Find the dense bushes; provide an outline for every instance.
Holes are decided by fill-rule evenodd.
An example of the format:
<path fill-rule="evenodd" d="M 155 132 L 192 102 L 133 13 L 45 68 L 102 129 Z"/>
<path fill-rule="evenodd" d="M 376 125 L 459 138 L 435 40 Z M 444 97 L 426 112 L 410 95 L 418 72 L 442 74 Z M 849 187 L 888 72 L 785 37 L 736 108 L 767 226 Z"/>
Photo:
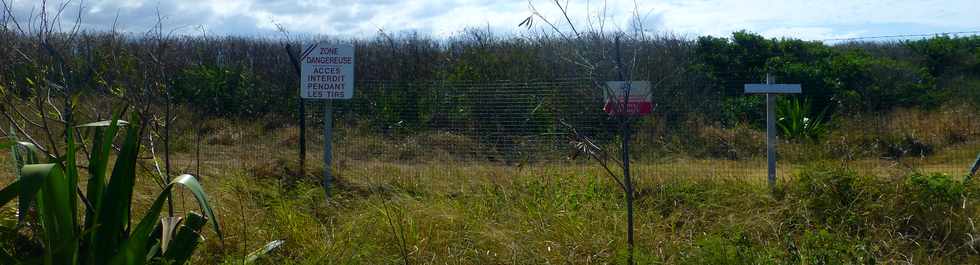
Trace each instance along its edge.
<path fill-rule="evenodd" d="M 980 84 L 978 62 L 980 37 L 942 37 L 897 43 L 852 43 L 830 46 L 822 43 L 788 39 L 767 39 L 754 33 L 736 32 L 730 38 L 704 37 L 693 40 L 667 36 L 625 41 L 624 46 L 637 53 L 633 79 L 655 81 L 656 113 L 639 121 L 638 142 L 637 153 L 682 154 L 698 157 L 738 159 L 760 155 L 765 104 L 762 96 L 744 96 L 742 84 L 760 82 L 768 71 L 774 74 L 778 83 L 802 83 L 804 93 L 785 102 L 809 102 L 780 113 L 785 117 L 783 139 L 809 139 L 820 156 L 852 157 L 897 157 L 930 155 L 949 145 L 970 141 L 978 135 L 975 125 Z M 572 43 L 549 37 L 507 38 L 476 30 L 442 41 L 413 34 L 355 40 L 357 91 L 352 100 L 337 101 L 333 104 L 338 126 L 367 126 L 369 137 L 401 138 L 449 131 L 482 145 L 516 146 L 521 138 L 544 137 L 557 131 L 557 120 L 569 121 L 600 143 L 615 142 L 616 122 L 599 110 L 599 95 L 586 78 L 609 80 L 617 78 L 609 66 L 591 73 L 568 61 L 570 47 L 585 48 L 587 59 L 606 61 L 609 39 L 590 38 L 588 42 Z M 53 36 L 50 45 L 72 59 L 76 73 L 91 73 L 71 78 L 80 98 L 107 98 L 160 109 L 167 93 L 191 113 L 179 113 L 178 117 L 245 119 L 276 117 L 280 128 L 297 124 L 297 80 L 281 42 L 237 37 L 212 38 L 184 37 L 160 40 L 111 34 L 85 33 L 83 42 L 70 42 Z M 5 98 L 37 97 L 39 75 L 58 80 L 64 77 L 50 66 L 0 53 L 7 64 L 0 65 L 0 90 Z M 0 46 L 52 61 L 27 35 L 0 40 Z M 870 127 L 863 123 L 876 119 L 924 121 L 911 131 L 888 124 L 873 124 L 875 132 L 859 135 Z M 533 93 L 528 82 L 563 80 L 555 92 Z M 208 138 L 206 143 L 229 143 L 233 134 Z M 506 78 L 509 91 L 485 84 L 503 84 Z M 893 118 L 888 113 L 919 113 Z M 5 105 L 26 105 L 14 99 Z M 926 129 L 932 125 L 945 131 Z M 947 107 L 957 108 L 949 115 Z M 89 106 L 78 106 L 79 113 Z M 787 157 L 806 158 L 788 153 Z"/>
<path fill-rule="evenodd" d="M 948 253 L 975 244 L 973 240 L 977 233 L 972 222 L 980 213 L 976 204 L 978 200 L 976 182 L 966 182 L 942 173 L 912 173 L 904 177 L 892 179 L 862 176 L 850 171 L 825 167 L 804 169 L 794 183 L 794 188 L 789 198 L 801 201 L 802 211 L 791 211 L 789 216 L 801 214 L 806 223 L 801 227 L 823 229 L 865 238 L 883 236 L 883 232 L 907 238 L 914 241 L 925 251 L 931 253 Z"/>
<path fill-rule="evenodd" d="M 945 174 L 914 174 L 907 179 L 899 194 L 904 194 L 896 204 L 905 206 L 898 211 L 907 218 L 900 226 L 900 230 L 905 234 L 927 241 L 938 243 L 929 247 L 942 247 L 944 240 L 957 245 L 963 244 L 974 245 L 972 241 L 977 233 L 973 224 L 973 219 L 978 215 L 977 197 L 977 186 L 972 182 L 960 182 Z"/>
<path fill-rule="evenodd" d="M 860 176 L 853 172 L 841 169 L 812 168 L 803 170 L 794 183 L 792 194 L 800 201 L 806 215 L 807 223 L 801 225 L 816 225 L 820 227 L 830 227 L 846 229 L 842 232 L 853 233 L 860 233 L 866 231 L 868 225 L 877 221 L 872 214 L 878 213 L 877 204 L 882 191 L 878 190 L 874 179 L 870 177 Z"/>
<path fill-rule="evenodd" d="M 835 46 L 792 39 L 767 39 L 753 33 L 737 32 L 730 38 L 706 37 L 690 40 L 666 36 L 629 41 L 623 45 L 639 52 L 633 78 L 658 81 L 660 85 L 655 93 L 662 106 L 658 109 L 670 117 L 688 111 L 726 110 L 734 113 L 718 113 L 726 120 L 745 118 L 758 123 L 762 117 L 737 107 L 746 102 L 731 101 L 742 96 L 741 84 L 761 81 L 767 72 L 773 73 L 779 82 L 803 83 L 805 97 L 815 104 L 812 110 L 882 111 L 897 107 L 935 107 L 946 101 L 978 94 L 976 85 L 980 71 L 980 37 L 938 37 L 924 40 L 886 44 L 847 44 Z M 86 33 L 81 43 L 52 39 L 52 47 L 66 55 L 79 67 L 78 72 L 89 72 L 91 77 L 75 77 L 76 86 L 93 92 L 125 97 L 136 97 L 152 85 L 168 87 L 177 102 L 188 103 L 210 115 L 247 116 L 272 112 L 289 114 L 295 111 L 297 81 L 282 45 L 274 41 L 234 37 L 216 38 L 185 37 L 168 39 L 132 38 L 110 34 Z M 388 80 L 408 84 L 423 83 L 436 80 L 489 82 L 499 80 L 525 81 L 594 76 L 601 80 L 615 79 L 614 73 L 608 69 L 589 74 L 567 60 L 567 50 L 574 46 L 553 38 L 507 38 L 473 29 L 462 35 L 440 41 L 415 34 L 395 36 L 389 35 L 353 41 L 358 50 L 357 81 Z M 392 107 L 407 106 L 409 111 L 425 112 L 432 108 L 414 106 L 441 102 L 426 102 L 428 95 L 441 93 L 427 87 L 407 86 L 397 100 L 371 102 Z M 33 64 L 11 56 L 0 78 L 0 83 L 14 91 L 27 91 L 26 79 Z M 600 53 L 612 40 L 595 39 L 583 44 L 590 59 L 602 61 L 609 55 Z M 26 46 L 29 36 L 15 37 L 0 44 L 36 56 L 38 50 Z M 364 87 L 355 97 L 372 94 L 377 87 Z M 353 106 L 344 104 L 338 112 L 345 113 Z M 59 79 L 60 73 L 52 72 L 50 78 Z M 154 53 L 153 60 L 148 57 L 149 50 Z M 754 98 L 752 105 L 762 103 Z"/>
<path fill-rule="evenodd" d="M 695 51 L 698 58 L 695 62 L 696 69 L 703 72 L 714 80 L 713 85 L 717 86 L 725 96 L 734 97 L 742 94 L 741 83 L 761 82 L 767 72 L 773 73 L 779 83 L 802 83 L 804 96 L 814 102 L 813 110 L 817 112 L 826 108 L 840 108 L 845 111 L 876 111 L 889 110 L 896 107 L 934 107 L 947 100 L 947 88 L 935 84 L 935 73 L 929 71 L 916 57 L 894 58 L 875 56 L 865 50 L 830 46 L 819 43 L 788 39 L 766 39 L 747 32 L 736 32 L 731 39 L 708 37 L 699 37 Z M 946 63 L 969 68 L 970 62 L 950 61 Z M 901 50 L 909 49 L 904 46 L 890 46 L 889 49 Z M 964 40 L 960 42 L 980 44 L 980 40 Z M 920 54 L 919 49 L 911 49 L 914 56 Z M 952 56 L 954 50 L 947 53 L 938 53 Z M 908 45 L 915 47 L 917 42 Z"/>
<path fill-rule="evenodd" d="M 193 66 L 183 69 L 177 76 L 172 89 L 172 95 L 177 103 L 192 106 L 194 110 L 210 116 L 220 117 L 232 114 L 247 115 L 256 115 L 276 110 L 274 105 L 264 104 L 260 101 L 268 96 L 262 95 L 260 90 L 255 89 L 256 81 L 252 75 L 252 71 L 242 66 L 231 67 L 219 66 L 201 66 Z"/>
<path fill-rule="evenodd" d="M 711 231 L 696 235 L 690 245 L 682 249 L 677 263 L 690 264 L 871 264 L 896 262 L 960 264 L 976 262 L 973 251 L 977 234 L 972 222 L 980 215 L 977 205 L 978 199 L 976 182 L 963 182 L 959 178 L 939 173 L 911 173 L 893 178 L 865 176 L 844 168 L 828 165 L 817 165 L 802 169 L 781 188 L 782 197 L 755 197 L 752 189 L 743 189 L 751 184 L 714 180 L 673 180 L 656 184 L 663 187 L 654 205 L 646 206 L 641 199 L 641 208 L 653 207 L 652 213 L 665 216 L 660 222 L 676 222 L 669 215 L 680 215 L 678 221 Z M 726 220 L 720 224 L 713 221 L 719 218 Z M 895 257 L 911 253 L 916 256 Z M 682 227 L 670 226 L 682 231 Z"/>
<path fill-rule="evenodd" d="M 846 229 L 846 232 L 860 235 L 866 232 L 875 225 L 882 222 L 892 222 L 905 233 L 916 235 L 942 235 L 944 238 L 929 238 L 929 240 L 947 240 L 952 233 L 958 238 L 971 232 L 968 218 L 977 214 L 976 207 L 972 201 L 978 198 L 975 193 L 976 185 L 971 182 L 964 182 L 942 173 L 912 173 L 899 179 L 884 179 L 879 177 L 863 176 L 849 170 L 823 166 L 804 168 L 792 183 L 789 199 L 799 201 L 810 225 L 840 229 Z"/>

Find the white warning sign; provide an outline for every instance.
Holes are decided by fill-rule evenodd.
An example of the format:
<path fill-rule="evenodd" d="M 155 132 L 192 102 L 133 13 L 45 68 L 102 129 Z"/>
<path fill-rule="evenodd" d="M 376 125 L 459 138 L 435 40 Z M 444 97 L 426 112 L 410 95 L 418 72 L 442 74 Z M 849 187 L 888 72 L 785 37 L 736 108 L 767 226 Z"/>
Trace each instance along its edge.
<path fill-rule="evenodd" d="M 349 99 L 353 96 L 354 82 L 354 46 L 346 44 L 334 44 L 316 43 L 307 46 L 301 55 L 301 97 L 305 99 Z"/>

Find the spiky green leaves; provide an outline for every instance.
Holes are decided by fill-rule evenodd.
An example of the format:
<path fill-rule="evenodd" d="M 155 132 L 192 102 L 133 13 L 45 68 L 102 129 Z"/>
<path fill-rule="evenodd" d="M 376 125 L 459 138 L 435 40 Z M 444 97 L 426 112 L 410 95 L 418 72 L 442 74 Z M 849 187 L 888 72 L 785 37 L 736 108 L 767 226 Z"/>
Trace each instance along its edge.
<path fill-rule="evenodd" d="M 172 264 L 182 264 L 187 261 L 202 238 L 199 233 L 209 219 L 219 238 L 224 238 L 202 187 L 192 175 L 182 175 L 164 187 L 146 213 L 135 227 L 131 226 L 132 201 L 137 173 L 136 168 L 140 146 L 140 124 L 128 124 L 120 150 L 116 155 L 111 174 L 107 176 L 114 141 L 121 124 L 127 124 L 119 119 L 121 112 L 109 120 L 74 127 L 92 129 L 94 138 L 90 149 L 88 171 L 90 175 L 85 196 L 87 203 L 79 208 L 78 167 L 75 154 L 79 149 L 73 130 L 65 133 L 66 155 L 56 158 L 49 158 L 51 163 L 41 165 L 38 159 L 39 149 L 31 144 L 9 140 L 0 142 L 0 147 L 11 147 L 16 163 L 16 180 L 0 190 L 0 207 L 19 196 L 19 212 L 24 213 L 35 207 L 42 232 L 42 238 L 45 248 L 43 259 L 44 264 L 144 264 L 150 259 L 163 259 Z M 167 235 L 169 250 L 162 252 L 151 252 L 152 246 L 162 238 L 154 232 L 160 221 L 160 216 L 164 203 L 174 187 L 179 185 L 189 189 L 200 206 L 203 216 L 194 213 L 188 214 L 183 222 L 171 224 L 180 226 Z M 86 209 L 84 224 L 78 225 L 79 209 Z M 140 120 L 134 115 L 132 120 Z"/>

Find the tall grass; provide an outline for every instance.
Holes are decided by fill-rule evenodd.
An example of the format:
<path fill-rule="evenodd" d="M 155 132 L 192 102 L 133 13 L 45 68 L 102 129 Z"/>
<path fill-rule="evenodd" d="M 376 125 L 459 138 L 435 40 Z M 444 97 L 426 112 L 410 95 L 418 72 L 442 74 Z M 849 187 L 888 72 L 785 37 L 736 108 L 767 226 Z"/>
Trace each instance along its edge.
<path fill-rule="evenodd" d="M 484 164 L 452 165 L 367 162 L 338 172 L 338 191 L 328 204 L 314 204 L 323 200 L 315 179 L 308 179 L 289 189 L 277 185 L 274 178 L 245 174 L 242 179 L 224 179 L 219 186 L 230 185 L 248 190 L 253 198 L 243 200 L 252 211 L 248 217 L 234 222 L 250 222 L 252 242 L 280 239 L 286 243 L 262 262 L 269 264 L 406 264 L 617 264 L 625 261 L 623 204 L 617 184 L 603 178 L 601 168 L 570 165 L 554 165 L 520 169 L 513 167 Z M 684 178 L 642 167 L 637 170 L 637 261 L 641 263 L 692 264 L 848 264 L 895 263 L 964 264 L 980 261 L 972 251 L 970 220 L 980 217 L 976 211 L 976 185 L 940 174 L 907 172 L 895 177 L 874 176 L 833 166 L 800 167 L 781 184 L 782 198 L 770 196 L 762 175 L 752 178 L 704 175 Z M 220 253 L 221 248 L 212 244 L 201 254 Z M 231 208 L 233 198 L 220 198 L 221 203 Z"/>
<path fill-rule="evenodd" d="M 410 144 L 394 147 L 386 145 L 393 139 L 348 130 L 338 146 L 338 191 L 327 204 L 318 185 L 316 168 L 307 176 L 298 175 L 293 154 L 281 145 L 295 135 L 295 128 L 223 120 L 212 122 L 203 144 L 221 151 L 206 158 L 208 195 L 225 240 L 204 240 L 189 262 L 195 264 L 239 264 L 246 259 L 261 264 L 532 264 L 552 263 L 587 264 L 615 263 L 625 261 L 623 206 L 617 184 L 603 177 L 603 171 L 576 160 L 515 167 L 489 161 L 443 159 L 458 157 L 451 146 L 470 146 L 464 137 L 453 135 L 421 135 Z M 969 238 L 976 235 L 968 221 L 976 218 L 974 184 L 933 172 L 956 172 L 969 166 L 955 161 L 971 161 L 976 156 L 972 138 L 964 142 L 946 145 L 911 170 L 874 157 L 860 157 L 848 165 L 851 170 L 839 170 L 838 165 L 800 169 L 814 154 L 779 163 L 783 198 L 770 197 L 764 181 L 764 162 L 750 155 L 724 159 L 679 155 L 672 158 L 641 160 L 637 165 L 637 261 L 644 263 L 699 264 L 866 263 L 872 259 L 880 263 L 964 264 L 977 262 Z M 28 230 L 20 230 L 14 238 L 0 228 L 0 248 L 19 257 L 44 253 Z M 133 182 L 133 209 L 149 209 L 161 187 L 142 177 Z M 727 138 L 715 141 L 736 141 L 738 135 L 757 136 L 760 131 L 745 125 L 740 128 L 715 127 L 690 136 Z M 736 150 L 759 148 L 755 141 L 741 139 Z M 175 202 L 194 199 L 193 194 L 175 195 Z M 828 139 L 840 136 L 854 131 L 832 131 Z M 190 150 L 174 153 L 176 159 L 187 158 Z M 201 236 L 217 237 L 216 232 L 202 229 Z M 250 157 L 248 163 L 237 160 L 258 153 L 270 155 Z M 925 118 L 946 114 L 923 112 Z M 0 216 L 0 227 L 11 223 Z M 784 150 L 803 153 L 809 149 L 789 150 L 794 144 Z M 447 139 L 443 145 L 427 144 Z"/>

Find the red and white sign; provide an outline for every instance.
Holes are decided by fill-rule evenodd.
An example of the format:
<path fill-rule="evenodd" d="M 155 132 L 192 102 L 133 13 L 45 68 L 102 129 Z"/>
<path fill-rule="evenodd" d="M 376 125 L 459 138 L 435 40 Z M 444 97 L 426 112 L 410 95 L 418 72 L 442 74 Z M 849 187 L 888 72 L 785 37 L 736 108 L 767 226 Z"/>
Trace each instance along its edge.
<path fill-rule="evenodd" d="M 606 83 L 607 87 L 604 91 L 605 99 L 605 103 L 603 110 L 611 115 L 642 116 L 650 114 L 654 108 L 654 104 L 652 100 L 651 85 L 649 81 L 610 81 Z M 623 109 L 622 104 L 626 102 L 625 114 L 621 113 Z M 629 93 L 629 99 L 627 102 L 625 96 L 628 89 Z"/>
<path fill-rule="evenodd" d="M 305 99 L 349 99 L 353 96 L 354 80 L 354 49 L 352 45 L 338 44 L 337 45 L 316 43 L 306 47 L 301 56 L 301 97 Z"/>

